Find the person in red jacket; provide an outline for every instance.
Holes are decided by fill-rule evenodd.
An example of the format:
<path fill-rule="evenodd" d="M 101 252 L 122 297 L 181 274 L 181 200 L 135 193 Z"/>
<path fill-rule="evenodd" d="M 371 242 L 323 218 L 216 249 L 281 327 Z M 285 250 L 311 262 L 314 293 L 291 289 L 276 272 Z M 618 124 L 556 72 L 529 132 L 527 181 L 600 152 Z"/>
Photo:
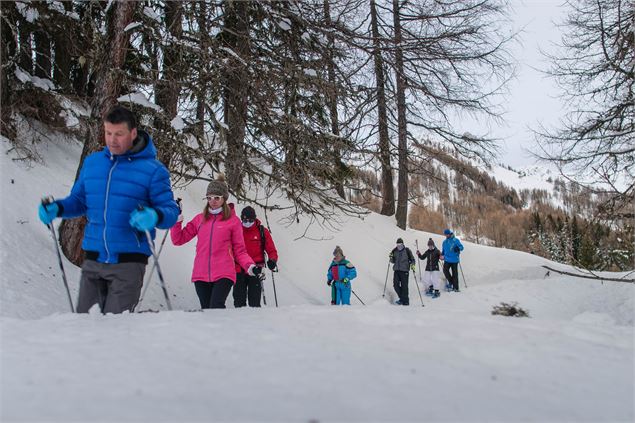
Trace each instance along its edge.
<path fill-rule="evenodd" d="M 252 276 L 257 277 L 263 270 L 257 266 L 246 251 L 240 221 L 234 211 L 234 205 L 227 202 L 229 192 L 223 177 L 210 182 L 207 189 L 205 198 L 206 202 L 203 212 L 196 216 L 182 229 L 183 216 L 179 216 L 176 224 L 169 230 L 173 244 L 177 246 L 182 245 L 197 237 L 196 252 L 192 275 L 192 279 L 202 308 L 225 308 L 225 302 L 235 282 L 236 274 L 234 266 L 236 262 Z"/>
<path fill-rule="evenodd" d="M 268 229 L 263 226 L 257 217 L 254 209 L 250 206 L 246 206 L 241 213 L 244 240 L 247 252 L 253 261 L 262 269 L 265 265 L 265 258 L 267 267 L 272 271 L 277 268 L 278 254 L 274 242 Z M 237 308 L 246 306 L 248 301 L 249 307 L 260 307 L 261 291 L 262 287 L 260 278 L 244 272 L 243 268 L 236 264 L 236 283 L 233 289 L 234 306 Z"/>

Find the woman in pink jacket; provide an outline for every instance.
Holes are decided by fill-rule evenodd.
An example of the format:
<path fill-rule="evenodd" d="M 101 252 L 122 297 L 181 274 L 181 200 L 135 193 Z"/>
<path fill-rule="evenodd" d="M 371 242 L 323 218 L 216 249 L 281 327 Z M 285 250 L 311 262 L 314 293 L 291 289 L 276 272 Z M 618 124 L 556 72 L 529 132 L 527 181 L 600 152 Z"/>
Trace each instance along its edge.
<path fill-rule="evenodd" d="M 252 276 L 257 276 L 261 271 L 246 252 L 241 222 L 235 213 L 232 204 L 227 203 L 228 195 L 228 187 L 222 178 L 210 182 L 207 188 L 206 205 L 202 213 L 197 215 L 182 229 L 182 223 L 183 219 L 180 215 L 176 225 L 169 230 L 173 244 L 177 246 L 185 244 L 197 235 L 196 254 L 193 267 L 192 278 L 202 308 L 225 308 L 225 301 L 235 282 L 236 274 L 234 266 L 235 261 Z"/>

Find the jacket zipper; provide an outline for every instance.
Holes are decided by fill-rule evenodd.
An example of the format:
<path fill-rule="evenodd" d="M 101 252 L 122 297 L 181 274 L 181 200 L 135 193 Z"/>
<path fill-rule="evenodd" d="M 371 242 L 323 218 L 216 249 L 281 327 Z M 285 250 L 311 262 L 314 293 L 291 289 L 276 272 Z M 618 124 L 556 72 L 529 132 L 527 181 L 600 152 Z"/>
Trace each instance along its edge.
<path fill-rule="evenodd" d="M 110 184 L 113 172 L 118 163 L 118 161 L 113 158 L 110 159 L 114 161 L 114 165 L 111 167 L 108 178 L 107 183 L 105 198 L 104 213 L 104 227 L 103 234 L 104 246 L 107 254 L 106 259 L 106 263 L 109 263 L 110 259 L 110 253 L 107 244 L 107 239 L 106 235 L 107 229 L 107 219 L 108 203 Z"/>
<path fill-rule="evenodd" d="M 212 225 L 210 231 L 209 245 L 208 266 L 208 276 L 209 282 L 213 282 L 211 276 L 211 266 L 212 246 L 212 242 L 214 226 L 216 222 L 217 215 L 213 215 L 214 220 L 212 221 Z"/>

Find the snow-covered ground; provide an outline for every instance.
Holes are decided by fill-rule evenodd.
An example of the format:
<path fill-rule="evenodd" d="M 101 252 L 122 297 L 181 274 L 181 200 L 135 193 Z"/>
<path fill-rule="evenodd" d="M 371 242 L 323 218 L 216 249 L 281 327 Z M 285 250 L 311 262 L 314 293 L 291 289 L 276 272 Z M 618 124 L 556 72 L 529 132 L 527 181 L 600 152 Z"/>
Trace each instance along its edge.
<path fill-rule="evenodd" d="M 461 260 L 467 283 L 460 293 L 444 293 L 436 300 L 423 296 L 424 308 L 411 282 L 411 307 L 392 306 L 382 295 L 387 273 L 387 255 L 399 236 L 413 249 L 415 240 L 424 245 L 430 236 L 440 245 L 441 235 L 396 229 L 392 218 L 371 214 L 363 220 L 339 217 L 336 233 L 314 224 L 307 231 L 308 217 L 289 225 L 283 211 L 269 212 L 269 223 L 280 253 L 280 272 L 274 275 L 280 308 L 274 307 L 270 272 L 265 286 L 269 308 L 233 310 L 230 295 L 227 310 L 192 312 L 199 304 L 189 281 L 195 242 L 176 248 L 167 240 L 160 261 L 176 311 L 166 312 L 155 277 L 140 310 L 161 309 L 160 313 L 112 315 L 70 315 L 49 231 L 37 219 L 36 206 L 42 195 L 66 196 L 72 184 L 80 151 L 78 144 L 55 142 L 41 148 L 46 166 L 15 161 L 7 143 L 2 142 L 0 311 L 1 333 L 0 421 L 11 421 L 455 421 L 634 421 L 634 357 L 633 336 L 635 291 L 633 285 L 546 274 L 541 265 L 562 266 L 523 252 L 467 244 Z M 325 274 L 334 247 L 339 244 L 360 273 L 352 288 L 368 306 L 331 307 Z M 186 220 L 201 209 L 205 184 L 194 184 L 177 194 L 183 198 Z M 493 306 L 503 302 L 517 302 L 532 317 L 514 318 L 490 315 Z M 72 294 L 77 295 L 79 270 L 65 262 Z M 390 277 L 385 298 L 394 299 Z M 284 200 L 273 198 L 269 202 L 284 205 Z"/>

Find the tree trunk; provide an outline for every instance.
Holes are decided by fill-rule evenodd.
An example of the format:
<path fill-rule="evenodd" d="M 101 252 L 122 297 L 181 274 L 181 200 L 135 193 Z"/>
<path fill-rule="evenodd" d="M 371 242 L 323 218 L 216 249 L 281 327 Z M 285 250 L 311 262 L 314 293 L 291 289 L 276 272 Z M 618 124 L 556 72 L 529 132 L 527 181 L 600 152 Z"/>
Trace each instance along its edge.
<path fill-rule="evenodd" d="M 71 64 L 71 49 L 69 35 L 64 29 L 69 30 L 61 25 L 55 25 L 55 33 L 53 34 L 55 57 L 53 72 L 53 79 L 57 86 L 60 87 L 63 93 L 69 93 L 71 88 L 70 80 Z M 72 10 L 72 2 L 61 2 L 65 10 L 68 12 Z"/>
<path fill-rule="evenodd" d="M 327 93 L 327 101 L 330 115 L 331 131 L 338 139 L 340 134 L 339 127 L 339 120 L 337 106 L 338 95 L 334 61 L 333 56 L 333 50 L 335 45 L 333 32 L 329 30 L 327 34 L 328 44 L 326 62 L 327 60 L 327 72 L 329 85 L 329 89 Z M 333 150 L 333 157 L 336 177 L 335 186 L 336 191 L 341 198 L 345 199 L 345 194 L 343 182 L 344 176 L 344 165 L 341 159 L 341 153 L 340 148 L 336 146 Z M 330 29 L 332 26 L 330 12 L 330 0 L 323 1 L 326 26 Z"/>
<path fill-rule="evenodd" d="M 122 1 L 113 3 L 108 26 L 108 33 L 103 48 L 99 65 L 95 94 L 91 103 L 91 123 L 88 135 L 85 141 L 80 161 L 76 175 L 76 179 L 87 155 L 97 150 L 104 144 L 103 119 L 108 110 L 116 104 L 116 100 L 120 93 L 123 75 L 122 69 L 129 44 L 129 34 L 124 32 L 124 28 L 131 23 L 136 5 L 136 1 Z M 64 254 L 73 264 L 80 266 L 83 260 L 81 245 L 83 238 L 83 232 L 86 222 L 85 218 L 63 220 L 60 229 L 60 243 Z"/>
<path fill-rule="evenodd" d="M 398 195 L 396 216 L 397 224 L 401 229 L 406 229 L 408 204 L 408 182 L 407 159 L 407 128 L 406 113 L 405 90 L 405 81 L 403 75 L 403 56 L 401 42 L 402 42 L 399 0 L 393 0 L 394 39 L 395 49 L 395 65 L 397 97 L 398 131 Z"/>
<path fill-rule="evenodd" d="M 29 23 L 25 21 L 20 21 L 18 29 L 19 35 L 19 48 L 20 52 L 19 57 L 19 65 L 22 69 L 30 74 L 33 74 L 32 50 L 31 43 L 31 27 Z M 2 25 L 3 27 L 7 27 L 7 25 Z"/>
<path fill-rule="evenodd" d="M 3 107 L 0 107 L 0 134 L 10 139 L 14 139 L 15 135 L 11 121 L 10 111 L 11 112 L 9 84 L 9 74 L 15 72 L 15 64 L 8 66 L 3 66 L 9 62 L 9 57 L 13 57 L 16 53 L 16 41 L 10 26 L 5 23 L 0 25 L 1 37 L 3 43 L 0 47 L 1 54 L 0 63 L 4 64 L 0 68 L 0 103 Z M 16 13 L 14 3 L 0 3 L 3 17 L 7 17 L 15 22 Z"/>
<path fill-rule="evenodd" d="M 249 20 L 249 2 L 226 0 L 225 5 L 225 30 L 223 34 L 224 46 L 232 50 L 241 60 L 229 54 L 227 58 L 227 64 L 224 70 L 224 122 L 228 127 L 226 134 L 226 142 L 227 150 L 225 166 L 228 186 L 232 191 L 238 191 L 242 185 L 242 175 L 241 171 L 245 160 L 244 142 L 246 127 L 248 100 L 249 75 L 246 68 L 246 64 L 250 59 Z"/>
<path fill-rule="evenodd" d="M 34 39 L 36 51 L 36 57 L 35 76 L 42 78 L 51 79 L 51 43 L 49 35 L 45 30 L 39 29 L 34 32 Z"/>
<path fill-rule="evenodd" d="M 202 142 L 205 135 L 205 119 L 207 78 L 198 81 L 199 85 L 196 95 L 196 135 Z M 206 37 L 208 33 L 207 26 L 207 6 L 205 1 L 201 1 L 197 3 L 198 7 L 197 14 L 197 21 L 199 29 L 200 39 L 199 44 L 201 51 L 205 51 L 205 44 L 204 37 Z"/>
<path fill-rule="evenodd" d="M 388 128 L 388 121 L 386 101 L 384 65 L 381 53 L 381 48 L 375 0 L 370 0 L 371 24 L 372 28 L 374 65 L 377 89 L 377 98 L 379 141 L 379 159 L 381 166 L 382 204 L 380 214 L 389 216 L 395 214 L 395 196 L 391 163 L 390 144 Z"/>
<path fill-rule="evenodd" d="M 155 121 L 155 127 L 168 130 L 172 119 L 177 115 L 177 109 L 180 92 L 180 88 L 179 77 L 181 76 L 180 65 L 182 58 L 179 43 L 174 41 L 182 38 L 182 6 L 181 2 L 175 1 L 166 1 L 164 6 L 166 27 L 171 37 L 163 52 L 163 69 L 162 76 L 156 87 L 155 98 L 158 105 L 162 107 L 166 115 L 163 122 Z M 162 162 L 169 168 L 173 148 L 161 140 L 157 142 L 158 155 L 158 159 Z"/>

